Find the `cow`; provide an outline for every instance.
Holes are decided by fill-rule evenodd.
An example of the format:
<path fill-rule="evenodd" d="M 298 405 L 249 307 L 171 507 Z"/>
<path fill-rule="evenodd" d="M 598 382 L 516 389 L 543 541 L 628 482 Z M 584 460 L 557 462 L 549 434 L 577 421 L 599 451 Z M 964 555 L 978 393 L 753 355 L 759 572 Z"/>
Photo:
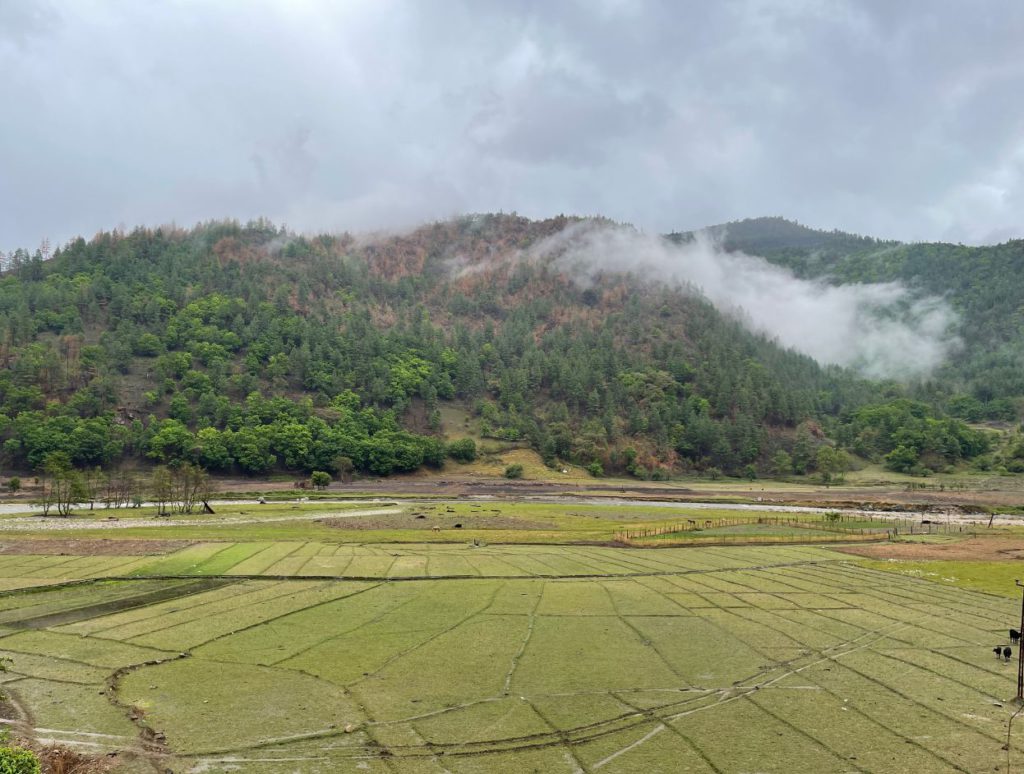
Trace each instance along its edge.
<path fill-rule="evenodd" d="M 1020 642 L 1021 638 L 1021 632 L 1015 629 L 1009 629 L 1009 635 L 1011 644 L 1015 644 Z"/>
<path fill-rule="evenodd" d="M 1012 655 L 1012 649 L 1008 646 L 1003 648 L 1003 658 L 1008 662 Z"/>
<path fill-rule="evenodd" d="M 993 652 L 994 652 L 998 660 L 999 657 L 1000 658 L 1002 652 L 1002 648 L 999 646 L 997 646 L 993 648 Z"/>

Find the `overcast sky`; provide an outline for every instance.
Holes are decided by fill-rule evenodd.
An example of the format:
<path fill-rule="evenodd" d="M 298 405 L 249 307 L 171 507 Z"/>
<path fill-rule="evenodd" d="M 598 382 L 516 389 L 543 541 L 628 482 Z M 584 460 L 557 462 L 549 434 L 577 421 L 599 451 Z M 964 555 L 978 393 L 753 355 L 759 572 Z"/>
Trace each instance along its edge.
<path fill-rule="evenodd" d="M 298 230 L 354 230 L 402 226 L 459 213 L 504 210 L 537 217 L 559 214 L 602 214 L 652 232 L 685 229 L 757 215 L 782 215 L 810 225 L 909 240 L 989 242 L 1024 236 L 1024 8 L 1022 0 L 849 0 L 738 0 L 734 2 L 611 0 L 484 0 L 155 2 L 136 0 L 0 0 L 0 250 L 37 246 L 45 235 L 55 244 L 112 227 L 265 215 Z"/>

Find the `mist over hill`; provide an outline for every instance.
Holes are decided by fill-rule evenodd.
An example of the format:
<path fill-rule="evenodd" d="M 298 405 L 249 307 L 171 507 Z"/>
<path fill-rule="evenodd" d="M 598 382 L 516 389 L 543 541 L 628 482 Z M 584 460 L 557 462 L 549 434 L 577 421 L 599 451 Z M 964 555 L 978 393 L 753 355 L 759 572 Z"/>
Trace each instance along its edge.
<path fill-rule="evenodd" d="M 980 459 L 991 451 L 988 436 L 954 419 L 1015 419 L 1024 387 L 1011 375 L 1021 339 L 992 318 L 990 342 L 975 327 L 1017 277 L 996 277 L 1022 255 L 1020 243 L 984 248 L 886 243 L 766 218 L 660 238 L 606 220 L 563 217 L 534 221 L 509 214 L 462 216 L 401 233 L 358 238 L 348 234 L 297 235 L 265 221 L 208 223 L 194 228 L 139 229 L 74 240 L 49 255 L 19 251 L 7 257 L 0 287 L 0 428 L 5 468 L 31 472 L 59 453 L 74 467 L 194 463 L 209 470 L 260 475 L 274 470 L 391 473 L 450 464 L 451 442 L 467 436 L 482 444 L 530 447 L 552 466 L 568 460 L 601 472 L 661 477 L 687 471 L 750 475 L 827 473 L 853 455 L 901 470 L 925 472 Z M 994 463 L 1015 465 L 1014 452 Z"/>

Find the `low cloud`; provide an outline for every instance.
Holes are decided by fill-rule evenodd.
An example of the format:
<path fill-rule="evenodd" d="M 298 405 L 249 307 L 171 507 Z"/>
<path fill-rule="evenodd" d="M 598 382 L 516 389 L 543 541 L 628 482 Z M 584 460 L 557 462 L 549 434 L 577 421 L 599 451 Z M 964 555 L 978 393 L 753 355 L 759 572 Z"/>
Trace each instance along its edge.
<path fill-rule="evenodd" d="M 944 298 L 915 295 L 907 286 L 897 283 L 831 285 L 824 281 L 802 279 L 760 257 L 725 251 L 709 236 L 701 233 L 689 244 L 677 244 L 627 227 L 577 224 L 535 246 L 532 257 L 554 259 L 580 282 L 591 283 L 601 274 L 629 272 L 644 279 L 688 287 L 702 294 L 723 312 L 733 315 L 754 331 L 765 334 L 783 346 L 805 353 L 819 362 L 850 367 L 869 377 L 907 379 L 927 375 L 944 361 L 959 342 L 953 331 L 958 318 Z"/>

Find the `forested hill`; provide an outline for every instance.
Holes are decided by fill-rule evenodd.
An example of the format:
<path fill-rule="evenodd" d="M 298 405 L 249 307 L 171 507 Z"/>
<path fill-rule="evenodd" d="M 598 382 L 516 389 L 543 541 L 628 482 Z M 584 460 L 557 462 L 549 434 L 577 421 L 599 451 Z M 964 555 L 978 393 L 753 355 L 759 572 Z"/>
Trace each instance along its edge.
<path fill-rule="evenodd" d="M 710 228 L 726 250 L 747 252 L 788 267 L 801 277 L 820 277 L 835 283 L 900 281 L 920 294 L 946 297 L 960 316 L 958 332 L 964 346 L 954 359 L 934 375 L 929 396 L 951 413 L 969 420 L 994 419 L 1010 421 L 1020 418 L 1024 404 L 1024 238 L 993 246 L 971 247 L 957 244 L 888 242 L 837 232 L 818 231 L 780 218 L 758 218 Z M 684 240 L 690 235 L 674 235 Z"/>
<path fill-rule="evenodd" d="M 358 240 L 350 235 L 296 236 L 263 221 L 110 233 L 73 241 L 50 255 L 19 252 L 7 257 L 0 287 L 0 432 L 5 470 L 31 471 L 55 460 L 81 467 L 193 462 L 209 470 L 260 474 L 275 470 L 357 470 L 378 475 L 444 465 L 447 453 L 469 458 L 473 450 L 449 442 L 468 433 L 498 443 L 529 445 L 552 466 L 565 459 L 602 471 L 655 477 L 692 469 L 733 474 L 828 472 L 839 447 L 903 470 L 936 469 L 976 457 L 988 450 L 985 436 L 943 416 L 935 406 L 907 400 L 901 386 L 872 383 L 783 348 L 747 330 L 696 295 L 624 275 L 609 274 L 579 284 L 538 246 L 577 221 L 562 217 L 535 222 L 509 214 L 460 217 L 400 235 Z M 899 277 L 910 258 L 888 265 L 876 242 L 834 237 L 860 250 L 838 253 L 829 270 L 852 272 L 854 252 L 876 271 Z M 822 247 L 814 241 L 791 249 L 779 238 L 770 256 L 808 274 Z"/>

